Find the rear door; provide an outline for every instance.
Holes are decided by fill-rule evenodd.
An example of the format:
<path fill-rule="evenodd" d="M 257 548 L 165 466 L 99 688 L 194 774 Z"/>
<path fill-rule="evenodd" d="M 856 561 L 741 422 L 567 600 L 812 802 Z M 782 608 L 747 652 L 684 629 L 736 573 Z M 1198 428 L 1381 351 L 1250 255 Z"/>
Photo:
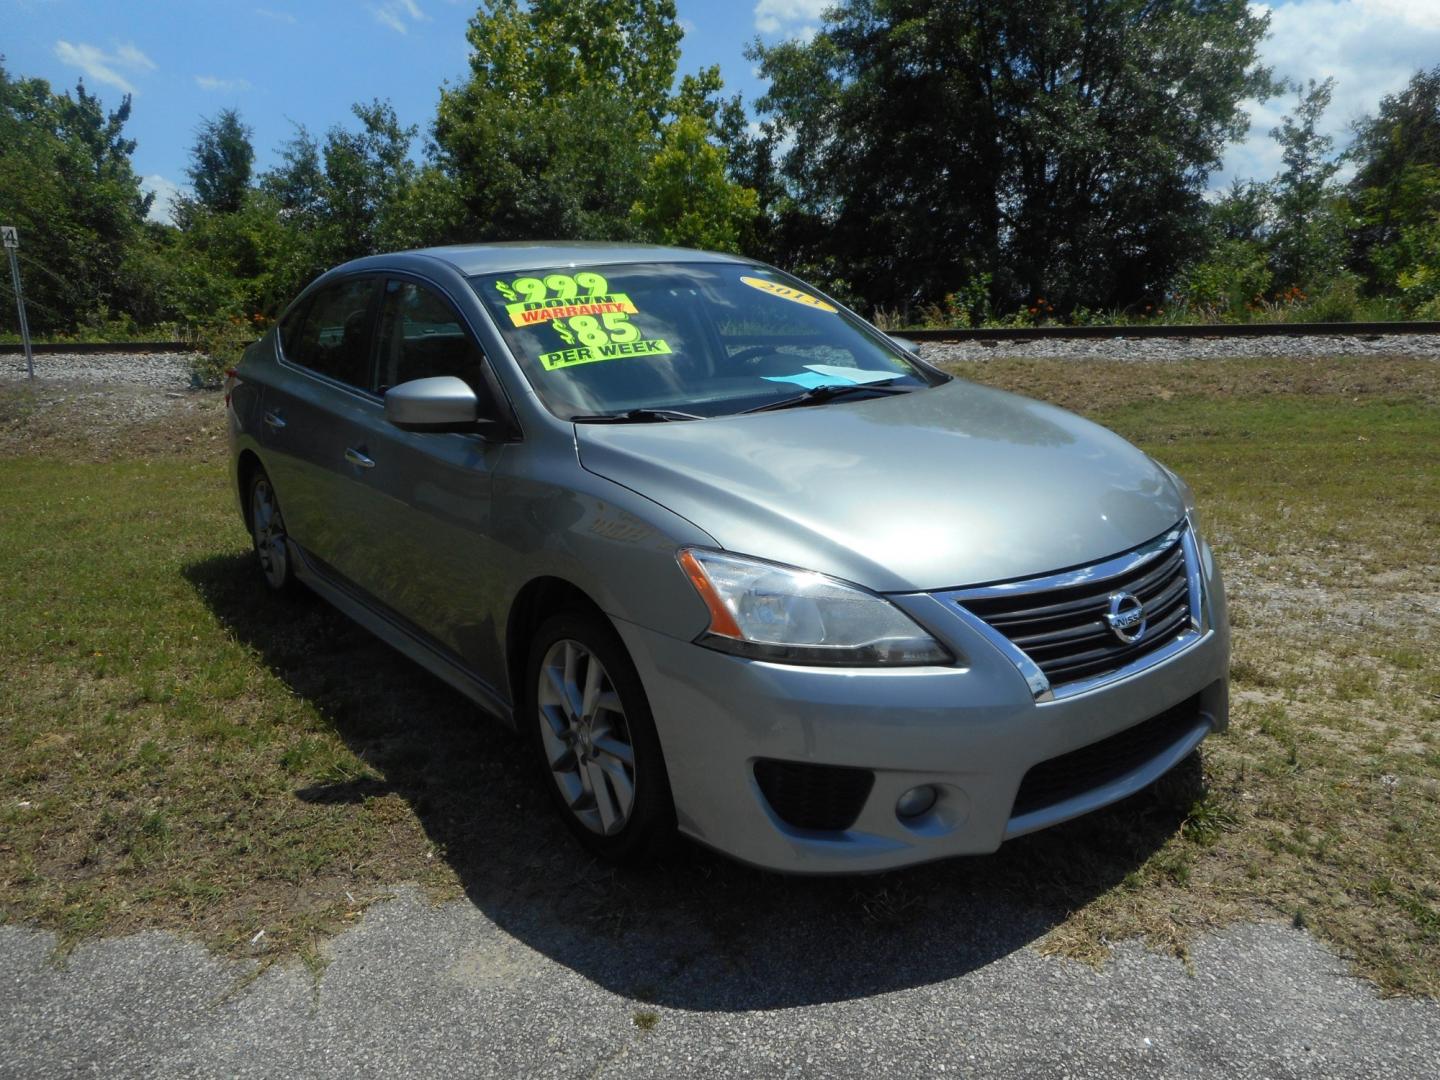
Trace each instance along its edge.
<path fill-rule="evenodd" d="M 506 446 L 469 433 L 408 432 L 388 424 L 380 410 L 357 417 L 363 449 L 373 465 L 356 478 L 358 523 L 344 543 L 355 548 L 345 559 L 358 586 L 453 653 L 480 676 L 497 685 L 498 632 L 485 613 L 492 610 L 496 576 L 491 524 L 491 479 Z M 438 286 L 417 278 L 395 276 L 385 283 L 380 308 L 376 370 L 376 392 L 419 378 L 452 374 L 485 393 L 484 355 L 455 306 Z"/>
<path fill-rule="evenodd" d="M 349 578 L 356 573 L 349 536 L 359 511 L 353 479 L 360 470 L 346 455 L 367 423 L 384 410 L 374 390 L 374 335 L 382 278 L 368 275 L 346 278 L 320 288 L 282 322 L 278 337 L 279 363 L 274 383 L 263 391 L 262 457 L 277 491 L 288 532 L 310 558 Z"/>

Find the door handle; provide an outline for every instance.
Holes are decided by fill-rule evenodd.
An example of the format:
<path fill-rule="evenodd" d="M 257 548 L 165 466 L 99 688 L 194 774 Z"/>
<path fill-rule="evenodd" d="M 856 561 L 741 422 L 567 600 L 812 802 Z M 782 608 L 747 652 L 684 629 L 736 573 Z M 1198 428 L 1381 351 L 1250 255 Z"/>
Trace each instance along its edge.
<path fill-rule="evenodd" d="M 358 467 L 367 469 L 375 467 L 375 461 L 358 450 L 351 448 L 347 448 L 344 455 L 347 462 Z"/>
<path fill-rule="evenodd" d="M 286 421 L 276 412 L 271 411 L 264 414 L 263 419 L 264 423 L 273 431 L 277 431 L 286 427 Z"/>

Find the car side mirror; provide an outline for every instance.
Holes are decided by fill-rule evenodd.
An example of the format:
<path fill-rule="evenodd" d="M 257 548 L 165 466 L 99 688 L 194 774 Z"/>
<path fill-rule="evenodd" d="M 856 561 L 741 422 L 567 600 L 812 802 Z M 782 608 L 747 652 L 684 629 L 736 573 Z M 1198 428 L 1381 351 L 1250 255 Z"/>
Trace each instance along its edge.
<path fill-rule="evenodd" d="M 402 429 L 422 431 L 475 431 L 481 418 L 481 402 L 474 389 L 456 376 L 437 376 L 411 380 L 391 388 L 384 395 L 385 420 Z"/>

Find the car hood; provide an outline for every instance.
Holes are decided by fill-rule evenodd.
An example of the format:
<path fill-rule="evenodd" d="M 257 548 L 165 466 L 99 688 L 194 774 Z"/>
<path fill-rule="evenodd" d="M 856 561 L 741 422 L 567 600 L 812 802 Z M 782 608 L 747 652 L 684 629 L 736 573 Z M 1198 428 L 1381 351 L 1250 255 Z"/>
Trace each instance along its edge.
<path fill-rule="evenodd" d="M 728 550 L 824 572 L 882 592 L 924 591 L 1036 575 L 1095 561 L 1138 545 L 1172 527 L 1184 514 L 1183 498 L 1156 462 L 1112 432 L 1056 407 L 958 379 L 937 387 L 907 394 L 697 421 L 618 425 L 577 423 L 577 444 L 582 467 L 645 495 L 691 521 Z"/>

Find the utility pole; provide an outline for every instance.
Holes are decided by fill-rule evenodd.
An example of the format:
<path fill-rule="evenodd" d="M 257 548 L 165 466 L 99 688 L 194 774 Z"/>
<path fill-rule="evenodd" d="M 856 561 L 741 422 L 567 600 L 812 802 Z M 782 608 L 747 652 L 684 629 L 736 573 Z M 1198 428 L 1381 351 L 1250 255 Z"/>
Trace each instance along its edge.
<path fill-rule="evenodd" d="M 33 379 L 35 374 L 32 349 L 17 257 L 17 250 L 19 245 L 17 228 L 13 226 L 0 226 L 0 239 L 8 254 L 19 320 L 19 325 L 29 378 Z"/>

